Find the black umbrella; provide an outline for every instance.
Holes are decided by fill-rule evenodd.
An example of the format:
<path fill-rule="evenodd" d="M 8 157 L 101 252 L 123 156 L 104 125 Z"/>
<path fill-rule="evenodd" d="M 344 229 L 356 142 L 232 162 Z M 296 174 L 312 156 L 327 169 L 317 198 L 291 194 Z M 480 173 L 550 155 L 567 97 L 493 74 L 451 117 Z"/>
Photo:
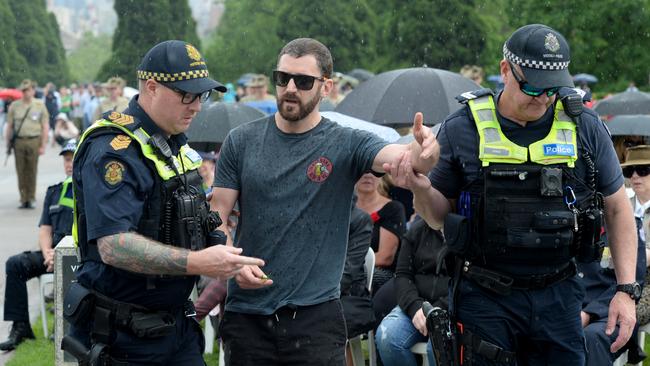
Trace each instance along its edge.
<path fill-rule="evenodd" d="M 231 129 L 248 122 L 256 120 L 265 116 L 265 114 L 257 109 L 243 104 L 218 102 L 203 108 L 195 117 L 186 133 L 190 146 L 196 150 L 205 151 L 215 151 L 219 149 L 225 138 Z"/>
<path fill-rule="evenodd" d="M 472 81 L 456 73 L 433 68 L 410 68 L 385 72 L 360 85 L 355 89 L 337 106 L 336 111 L 345 114 L 368 121 L 394 127 L 411 126 L 415 112 L 422 112 L 426 123 L 432 125 L 443 121 L 445 117 L 462 107 L 454 97 L 465 92 L 481 88 Z"/>
<path fill-rule="evenodd" d="M 650 136 L 650 115 L 619 115 L 614 117 L 606 124 L 611 134 L 615 136 L 620 135 L 627 135 Z"/>
<path fill-rule="evenodd" d="M 573 78 L 574 83 L 579 84 L 591 84 L 596 83 L 598 82 L 598 78 L 596 76 L 589 74 L 584 73 L 581 73 L 574 75 Z"/>
<path fill-rule="evenodd" d="M 625 92 L 619 93 L 598 102 L 595 107 L 594 110 L 601 115 L 620 115 L 643 114 L 650 114 L 650 94 L 638 91 L 627 91 Z"/>
<path fill-rule="evenodd" d="M 352 77 L 356 79 L 361 83 L 370 79 L 375 76 L 375 74 L 367 70 L 357 68 L 359 69 L 354 69 L 347 73 L 347 75 Z"/>

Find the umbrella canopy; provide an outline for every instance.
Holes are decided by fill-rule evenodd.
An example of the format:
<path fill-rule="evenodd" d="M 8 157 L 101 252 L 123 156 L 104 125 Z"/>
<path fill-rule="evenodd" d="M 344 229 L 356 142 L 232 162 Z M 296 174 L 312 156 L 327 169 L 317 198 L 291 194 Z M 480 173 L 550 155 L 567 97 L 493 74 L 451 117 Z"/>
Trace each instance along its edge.
<path fill-rule="evenodd" d="M 620 115 L 643 114 L 650 114 L 650 94 L 638 91 L 627 91 L 625 92 L 619 93 L 598 102 L 595 107 L 594 110 L 601 115 Z"/>
<path fill-rule="evenodd" d="M 371 132 L 391 143 L 397 141 L 400 137 L 399 133 L 392 128 L 379 125 L 333 111 L 320 112 L 322 116 L 331 120 L 343 126 L 352 128 Z"/>
<path fill-rule="evenodd" d="M 358 80 L 359 84 L 370 79 L 375 76 L 375 74 L 367 70 L 358 68 L 359 69 L 354 69 L 346 74 Z"/>
<path fill-rule="evenodd" d="M 611 134 L 615 136 L 620 135 L 627 135 L 650 136 L 650 115 L 619 115 L 614 117 L 606 124 Z"/>
<path fill-rule="evenodd" d="M 21 90 L 9 88 L 10 89 L 4 89 L 0 90 L 0 99 L 7 100 L 9 99 L 14 100 L 21 99 L 23 94 Z"/>
<path fill-rule="evenodd" d="M 230 103 L 218 102 L 205 107 L 195 117 L 186 133 L 190 146 L 197 150 L 206 151 L 218 151 L 230 130 L 245 123 L 260 119 L 266 115 L 257 109 L 246 105 L 235 103 Z"/>
<path fill-rule="evenodd" d="M 412 125 L 413 117 L 416 112 L 423 112 L 425 123 L 432 125 L 443 121 L 445 117 L 462 107 L 454 97 L 465 92 L 481 88 L 472 81 L 456 73 L 433 68 L 410 68 L 390 71 L 378 75 L 366 82 L 361 84 L 355 89 L 337 106 L 336 111 L 368 121 L 376 123 L 395 127 Z"/>
<path fill-rule="evenodd" d="M 596 76 L 589 74 L 584 73 L 581 73 L 574 75 L 573 78 L 574 83 L 579 84 L 589 84 L 596 83 L 598 82 L 598 78 Z"/>

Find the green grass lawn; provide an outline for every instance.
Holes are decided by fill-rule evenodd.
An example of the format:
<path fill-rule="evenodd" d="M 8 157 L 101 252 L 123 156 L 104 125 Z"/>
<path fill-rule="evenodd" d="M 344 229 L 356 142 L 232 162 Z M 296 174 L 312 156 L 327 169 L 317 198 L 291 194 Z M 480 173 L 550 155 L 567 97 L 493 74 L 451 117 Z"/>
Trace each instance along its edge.
<path fill-rule="evenodd" d="M 31 325 L 37 339 L 25 341 L 14 352 L 13 357 L 6 364 L 6 366 L 54 366 L 55 362 L 55 355 L 54 342 L 44 338 L 40 317 Z M 208 366 L 218 366 L 218 343 L 215 341 L 215 353 L 203 355 Z M 47 320 L 50 334 L 53 334 L 53 330 L 54 316 L 48 312 Z"/>

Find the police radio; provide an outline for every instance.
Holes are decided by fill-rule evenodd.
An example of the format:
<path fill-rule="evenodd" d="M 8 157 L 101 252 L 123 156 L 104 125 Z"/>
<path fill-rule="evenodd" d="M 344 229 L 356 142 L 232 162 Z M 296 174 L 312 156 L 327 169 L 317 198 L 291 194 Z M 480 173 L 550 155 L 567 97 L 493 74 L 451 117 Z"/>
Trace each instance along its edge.
<path fill-rule="evenodd" d="M 576 89 L 567 87 L 561 87 L 558 92 L 559 99 L 563 104 L 565 113 L 574 120 L 582 114 L 583 110 L 583 97 Z"/>

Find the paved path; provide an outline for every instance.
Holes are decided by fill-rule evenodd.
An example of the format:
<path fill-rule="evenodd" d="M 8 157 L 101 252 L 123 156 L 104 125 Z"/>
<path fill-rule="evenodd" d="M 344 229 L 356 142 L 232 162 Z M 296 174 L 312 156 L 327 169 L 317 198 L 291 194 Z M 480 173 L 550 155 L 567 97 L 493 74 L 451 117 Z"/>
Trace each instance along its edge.
<path fill-rule="evenodd" d="M 58 156 L 59 147 L 54 148 L 49 146 L 46 152 L 39 160 L 36 196 L 36 210 L 18 210 L 19 200 L 17 180 L 13 155 L 4 167 L 6 146 L 3 137 L 0 142 L 0 305 L 0 313 L 4 313 L 5 287 L 5 263 L 9 257 L 23 251 L 38 249 L 37 225 L 41 215 L 44 196 L 47 187 L 62 180 L 64 175 L 62 158 Z M 39 313 L 38 281 L 34 279 L 28 282 L 30 315 L 33 326 Z M 4 315 L 0 319 L 0 342 L 6 340 L 12 323 L 3 321 Z M 0 365 L 4 365 L 11 356 L 13 352 L 0 352 Z"/>

